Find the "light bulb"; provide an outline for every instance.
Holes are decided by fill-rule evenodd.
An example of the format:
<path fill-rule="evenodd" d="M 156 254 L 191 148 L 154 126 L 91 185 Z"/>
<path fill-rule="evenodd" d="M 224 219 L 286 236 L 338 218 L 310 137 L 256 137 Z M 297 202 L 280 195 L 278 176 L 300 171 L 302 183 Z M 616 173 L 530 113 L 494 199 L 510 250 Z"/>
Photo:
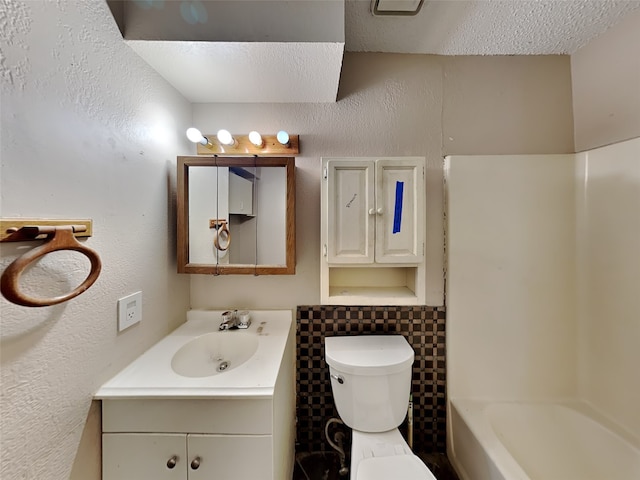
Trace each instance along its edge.
<path fill-rule="evenodd" d="M 277 133 L 277 139 L 280 144 L 287 146 L 289 145 L 289 139 L 290 141 L 289 135 L 286 131 L 282 130 Z"/>
<path fill-rule="evenodd" d="M 251 131 L 248 136 L 250 142 L 257 147 L 263 147 L 264 143 L 262 137 L 260 133 L 256 131 Z"/>
<path fill-rule="evenodd" d="M 206 145 L 208 141 L 207 140 L 197 128 L 192 127 L 188 129 L 187 128 L 186 134 L 187 138 L 192 142 L 195 143 L 199 143 L 203 145 Z"/>
<path fill-rule="evenodd" d="M 222 129 L 217 132 L 217 138 L 222 144 L 230 146 L 235 144 L 235 140 L 231 133 L 227 130 Z"/>

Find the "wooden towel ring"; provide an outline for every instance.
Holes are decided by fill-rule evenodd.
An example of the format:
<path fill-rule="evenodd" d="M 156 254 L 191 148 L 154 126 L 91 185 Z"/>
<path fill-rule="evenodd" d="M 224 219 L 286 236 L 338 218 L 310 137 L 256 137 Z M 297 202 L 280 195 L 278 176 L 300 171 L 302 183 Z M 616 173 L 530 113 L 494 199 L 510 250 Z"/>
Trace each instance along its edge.
<path fill-rule="evenodd" d="M 229 247 L 231 243 L 231 236 L 230 232 L 228 228 L 228 224 L 226 221 L 222 221 L 216 229 L 213 242 L 217 250 L 222 251 L 226 251 Z M 220 237 L 222 233 L 226 233 L 226 245 L 221 246 L 220 241 Z"/>
<path fill-rule="evenodd" d="M 39 233 L 46 233 L 48 241 L 22 255 L 12 262 L 3 273 L 0 279 L 0 290 L 6 299 L 21 306 L 38 307 L 55 305 L 69 300 L 81 294 L 94 284 L 100 273 L 102 264 L 99 255 L 93 250 L 83 245 L 75 239 L 73 226 L 46 227 L 36 227 Z M 64 250 L 71 250 L 79 252 L 88 257 L 91 263 L 90 273 L 84 281 L 72 291 L 65 295 L 47 299 L 34 298 L 23 293 L 19 290 L 19 279 L 25 268 L 30 264 L 50 252 Z"/>

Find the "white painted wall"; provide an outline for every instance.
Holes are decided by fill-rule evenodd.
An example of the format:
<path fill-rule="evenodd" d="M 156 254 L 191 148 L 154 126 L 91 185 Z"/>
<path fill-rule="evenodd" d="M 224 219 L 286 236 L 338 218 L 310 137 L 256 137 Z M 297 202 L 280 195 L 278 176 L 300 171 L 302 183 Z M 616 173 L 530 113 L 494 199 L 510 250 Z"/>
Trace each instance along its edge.
<path fill-rule="evenodd" d="M 191 106 L 124 44 L 104 2 L 49 1 L 13 1 L 0 3 L 1 51 L 1 217 L 93 218 L 95 235 L 85 243 L 101 255 L 104 270 L 95 285 L 80 297 L 55 307 L 25 308 L 0 300 L 1 396 L 0 404 L 1 454 L 0 477 L 4 479 L 95 480 L 100 478 L 100 416 L 91 396 L 103 382 L 184 320 L 188 302 L 188 278 L 175 274 L 175 212 L 174 199 L 176 155 L 188 152 L 183 133 L 191 118 Z M 79 255 L 53 254 L 28 273 L 23 283 L 39 295 L 63 292 L 80 283 L 87 269 Z M 139 290 L 143 292 L 143 322 L 119 334 L 116 330 L 116 299 Z M 2 244 L 0 260 L 2 270 L 32 243 Z"/>
<path fill-rule="evenodd" d="M 428 305 L 443 305 L 443 156 L 448 153 L 569 153 L 573 149 L 569 65 L 567 57 L 489 57 L 480 59 L 468 57 L 450 58 L 418 55 L 364 54 L 345 55 L 338 103 L 331 104 L 198 104 L 194 105 L 194 125 L 207 134 L 224 127 L 234 132 L 247 132 L 254 129 L 273 134 L 281 128 L 300 135 L 301 152 L 296 159 L 297 272 L 295 276 L 261 277 L 237 276 L 219 277 L 191 275 L 191 300 L 194 307 L 285 308 L 320 303 L 320 157 L 405 156 L 422 156 L 426 158 L 426 299 Z"/>
<path fill-rule="evenodd" d="M 599 410 L 640 439 L 640 375 L 638 371 L 640 358 L 640 267 L 640 138 L 581 153 L 577 157 L 577 195 L 578 299 L 580 396 Z"/>
<path fill-rule="evenodd" d="M 640 136 L 640 54 L 640 11 L 630 15 L 613 28 L 601 35 L 571 56 L 573 103 L 575 130 L 575 150 L 579 152 L 633 138 Z"/>
<path fill-rule="evenodd" d="M 577 389 L 577 333 L 575 317 L 575 266 L 574 243 L 575 221 L 574 194 L 574 155 L 517 156 L 451 156 L 445 165 L 447 188 L 447 390 L 450 397 L 497 399 L 531 399 L 575 396 Z"/>

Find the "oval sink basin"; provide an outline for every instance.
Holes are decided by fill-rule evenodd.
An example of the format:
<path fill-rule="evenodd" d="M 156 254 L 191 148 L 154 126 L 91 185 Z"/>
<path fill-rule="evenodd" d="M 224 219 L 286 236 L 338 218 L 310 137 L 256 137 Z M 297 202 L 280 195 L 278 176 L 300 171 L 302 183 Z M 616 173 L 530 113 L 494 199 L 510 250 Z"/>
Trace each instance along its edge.
<path fill-rule="evenodd" d="M 204 334 L 190 341 L 181 347 L 174 355 L 171 362 L 172 369 L 179 375 L 187 377 L 203 377 L 217 375 L 231 370 L 243 364 L 253 356 L 258 347 L 258 336 L 247 332 L 237 331 L 230 332 L 226 331 Z"/>

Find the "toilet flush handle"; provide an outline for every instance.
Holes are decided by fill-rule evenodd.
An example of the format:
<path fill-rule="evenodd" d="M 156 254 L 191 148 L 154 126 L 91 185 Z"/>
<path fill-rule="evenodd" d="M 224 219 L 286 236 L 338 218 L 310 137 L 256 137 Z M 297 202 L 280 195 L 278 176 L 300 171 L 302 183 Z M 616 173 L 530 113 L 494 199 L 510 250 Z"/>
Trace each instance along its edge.
<path fill-rule="evenodd" d="M 339 375 L 331 374 L 331 378 L 335 379 L 339 384 L 344 384 L 344 379 L 343 377 Z"/>

